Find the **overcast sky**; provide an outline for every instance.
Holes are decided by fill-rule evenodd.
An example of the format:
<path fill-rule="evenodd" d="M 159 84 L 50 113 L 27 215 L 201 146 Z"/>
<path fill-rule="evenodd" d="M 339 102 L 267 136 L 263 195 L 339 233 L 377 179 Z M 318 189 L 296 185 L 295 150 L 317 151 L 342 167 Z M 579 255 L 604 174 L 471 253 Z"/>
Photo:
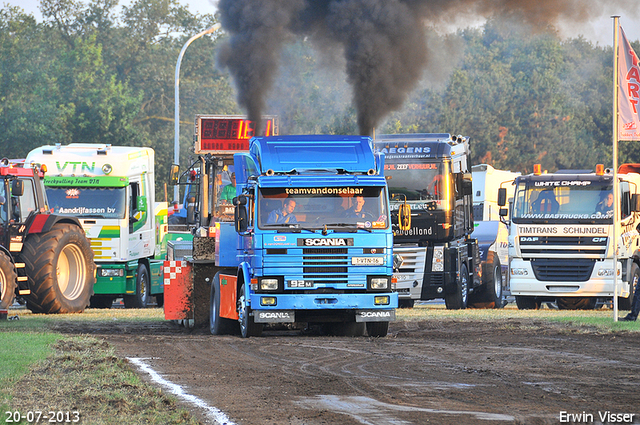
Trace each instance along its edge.
<path fill-rule="evenodd" d="M 215 13 L 216 8 L 213 4 L 218 2 L 212 0 L 178 0 L 182 4 L 186 4 L 191 12 L 193 13 L 197 12 L 202 14 L 209 13 Z M 38 8 L 41 0 L 0 0 L 0 4 L 9 4 L 13 6 L 19 6 L 27 12 L 39 18 L 41 18 L 40 12 Z M 120 0 L 119 4 L 127 4 L 130 2 L 126 0 Z"/>

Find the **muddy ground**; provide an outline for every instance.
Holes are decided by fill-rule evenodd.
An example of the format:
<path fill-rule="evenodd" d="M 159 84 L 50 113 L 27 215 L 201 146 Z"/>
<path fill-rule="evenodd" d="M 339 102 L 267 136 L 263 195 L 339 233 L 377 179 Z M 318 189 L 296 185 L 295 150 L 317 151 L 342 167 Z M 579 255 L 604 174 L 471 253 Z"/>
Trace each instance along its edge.
<path fill-rule="evenodd" d="M 640 333 L 616 333 L 574 327 L 564 324 L 525 318 L 500 322 L 447 320 L 392 323 L 386 338 L 334 337 L 290 331 L 264 332 L 263 337 L 244 339 L 234 336 L 212 336 L 205 330 L 188 330 L 170 322 L 152 324 L 96 326 L 84 324 L 67 332 L 87 333 L 104 339 L 115 346 L 120 356 L 142 358 L 165 378 L 225 413 L 236 424 L 542 424 L 568 423 L 572 415 L 584 414 L 574 423 L 600 423 L 599 413 L 633 414 L 632 423 L 640 423 Z M 201 409 L 184 404 L 205 423 L 213 422 Z"/>

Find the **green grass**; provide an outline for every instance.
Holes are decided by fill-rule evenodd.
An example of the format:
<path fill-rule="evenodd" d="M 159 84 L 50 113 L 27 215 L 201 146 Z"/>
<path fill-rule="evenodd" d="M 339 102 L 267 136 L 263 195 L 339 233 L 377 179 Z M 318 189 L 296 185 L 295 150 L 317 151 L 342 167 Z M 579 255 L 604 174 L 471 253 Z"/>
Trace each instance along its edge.
<path fill-rule="evenodd" d="M 17 315 L 20 320 L 0 321 L 0 412 L 18 411 L 24 414 L 29 411 L 79 411 L 82 423 L 101 424 L 140 423 L 175 424 L 196 424 L 200 423 L 188 411 L 177 405 L 175 398 L 142 381 L 134 369 L 124 360 L 116 357 L 114 348 L 104 341 L 89 336 L 62 335 L 53 329 L 83 329 L 108 326 L 115 322 L 137 324 L 164 322 L 164 315 L 162 309 L 130 310 L 117 309 L 105 310 L 86 310 L 83 314 L 37 315 L 23 309 L 9 309 L 9 317 Z"/>
<path fill-rule="evenodd" d="M 5 332 L 1 332 L 0 337 L 0 388 L 6 388 L 8 382 L 26 373 L 30 365 L 51 355 L 53 350 L 48 346 L 61 337 L 61 335 L 52 333 Z"/>
<path fill-rule="evenodd" d="M 34 364 L 42 361 L 52 354 L 53 350 L 50 345 L 62 337 L 55 333 L 8 332 L 0 332 L 0 411 L 5 412 L 9 406 L 11 398 L 9 389 L 23 376 L 27 373 L 30 367 Z"/>

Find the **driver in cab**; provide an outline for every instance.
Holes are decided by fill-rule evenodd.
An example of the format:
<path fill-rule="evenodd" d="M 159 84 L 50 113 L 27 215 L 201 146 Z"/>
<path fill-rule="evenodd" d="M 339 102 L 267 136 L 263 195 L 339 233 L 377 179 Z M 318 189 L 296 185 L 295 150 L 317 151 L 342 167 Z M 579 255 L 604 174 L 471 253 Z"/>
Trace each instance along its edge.
<path fill-rule="evenodd" d="M 364 211 L 365 200 L 363 196 L 356 196 L 354 201 L 352 207 L 345 211 L 345 218 L 354 218 L 363 219 L 369 215 Z"/>
<path fill-rule="evenodd" d="M 284 200 L 282 208 L 274 209 L 269 215 L 267 219 L 267 224 L 292 224 L 297 223 L 296 217 L 293 213 L 296 206 L 296 202 L 293 198 L 288 198 Z"/>
<path fill-rule="evenodd" d="M 604 196 L 598 204 L 596 209 L 596 213 L 600 213 L 601 214 L 606 215 L 613 212 L 613 193 L 609 192 Z"/>

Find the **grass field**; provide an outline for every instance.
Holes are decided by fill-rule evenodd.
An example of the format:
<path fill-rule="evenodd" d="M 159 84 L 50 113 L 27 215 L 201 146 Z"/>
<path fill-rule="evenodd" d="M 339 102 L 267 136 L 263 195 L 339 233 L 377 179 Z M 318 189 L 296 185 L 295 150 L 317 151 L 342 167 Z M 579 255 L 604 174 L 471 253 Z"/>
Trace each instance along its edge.
<path fill-rule="evenodd" d="M 9 316 L 18 316 L 19 320 L 0 321 L 0 413 L 4 414 L 1 420 L 6 421 L 7 411 L 39 411 L 56 410 L 62 406 L 69 409 L 69 400 L 75 400 L 74 407 L 83 414 L 83 423 L 100 424 L 120 424 L 123 418 L 128 418 L 127 423 L 190 424 L 199 422 L 189 412 L 178 407 L 174 398 L 143 382 L 127 362 L 116 357 L 112 348 L 105 342 L 89 336 L 64 334 L 54 331 L 62 326 L 78 324 L 109 326 L 115 322 L 137 324 L 160 324 L 165 321 L 162 308 L 141 310 L 112 309 L 108 310 L 88 310 L 81 314 L 49 315 L 35 315 L 24 309 L 9 311 Z M 640 322 L 616 322 L 610 309 L 586 311 L 567 311 L 548 309 L 520 311 L 512 304 L 503 309 L 446 310 L 443 304 L 418 304 L 414 309 L 397 309 L 397 320 L 411 322 L 455 321 L 459 322 L 492 321 L 506 322 L 528 320 L 535 326 L 536 321 L 562 322 L 572 332 L 608 333 L 613 332 L 640 332 Z"/>
<path fill-rule="evenodd" d="M 124 360 L 116 357 L 113 349 L 105 342 L 92 337 L 63 335 L 49 330 L 60 322 L 71 323 L 85 323 L 89 322 L 109 324 L 115 321 L 136 323 L 164 321 L 162 309 L 134 310 L 113 309 L 109 310 L 88 310 L 81 314 L 49 315 L 35 315 L 26 310 L 9 310 L 9 317 L 17 315 L 20 320 L 0 321 L 0 410 L 2 423 L 15 417 L 6 412 L 18 412 L 25 416 L 29 411 L 47 415 L 51 411 L 68 413 L 71 423 L 76 418 L 73 413 L 77 411 L 82 424 L 121 424 L 126 417 L 126 423 L 147 424 L 195 424 L 199 423 L 188 411 L 178 406 L 174 398 L 166 395 L 156 388 L 143 382 L 131 366 Z M 24 419 L 21 423 L 30 423 Z"/>

